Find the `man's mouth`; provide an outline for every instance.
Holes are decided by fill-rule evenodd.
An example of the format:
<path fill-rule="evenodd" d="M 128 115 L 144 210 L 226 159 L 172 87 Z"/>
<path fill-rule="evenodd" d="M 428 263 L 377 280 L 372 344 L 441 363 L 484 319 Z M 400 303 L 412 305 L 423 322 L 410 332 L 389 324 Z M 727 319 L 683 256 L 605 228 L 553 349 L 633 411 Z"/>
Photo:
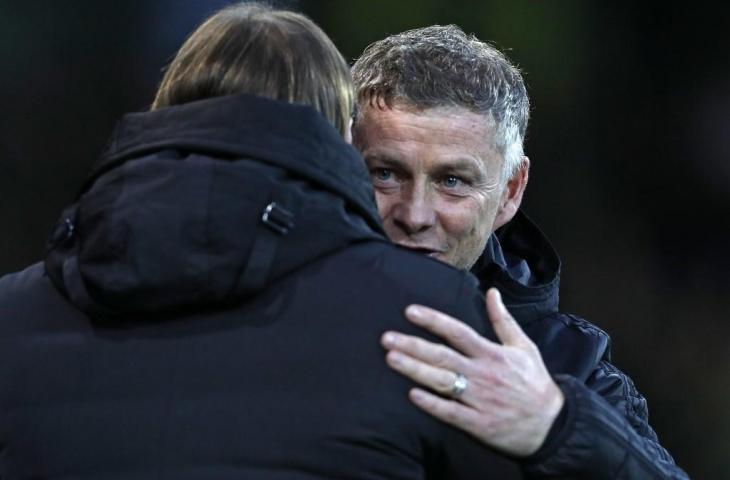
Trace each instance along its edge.
<path fill-rule="evenodd" d="M 407 244 L 399 243 L 399 245 L 406 248 L 421 254 L 426 255 L 431 257 L 435 257 L 441 253 L 442 253 L 442 250 L 431 248 L 426 246 L 412 245 Z"/>

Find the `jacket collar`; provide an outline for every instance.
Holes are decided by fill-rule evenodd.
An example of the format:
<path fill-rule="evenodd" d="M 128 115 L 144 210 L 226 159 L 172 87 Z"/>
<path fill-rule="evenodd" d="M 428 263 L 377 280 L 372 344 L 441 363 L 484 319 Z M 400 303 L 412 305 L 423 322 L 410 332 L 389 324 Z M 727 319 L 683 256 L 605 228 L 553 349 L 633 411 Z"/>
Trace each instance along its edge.
<path fill-rule="evenodd" d="M 491 236 L 484 251 L 472 269 L 472 273 L 478 277 L 482 289 L 486 291 L 490 287 L 498 287 L 509 311 L 521 322 L 531 322 L 558 310 L 561 260 L 545 235 L 521 210 L 513 219 Z"/>
<path fill-rule="evenodd" d="M 314 108 L 244 94 L 202 100 L 147 112 L 126 114 L 117 125 L 105 151 L 82 190 L 86 191 L 99 176 L 132 158 L 143 156 L 149 152 L 170 148 L 183 149 L 230 159 L 253 158 L 285 169 L 344 198 L 376 231 L 383 233 L 382 224 L 375 205 L 374 196 L 367 170 L 360 154 L 343 140 L 339 133 Z"/>
<path fill-rule="evenodd" d="M 375 205 L 373 192 L 363 160 L 317 112 L 306 107 L 243 95 L 213 99 L 124 117 L 113 135 L 108 148 L 75 203 L 65 209 L 50 241 L 46 258 L 46 268 L 54 284 L 84 311 L 94 317 L 123 318 L 174 314 L 235 304 L 253 296 L 297 268 L 361 241 L 386 241 Z"/>

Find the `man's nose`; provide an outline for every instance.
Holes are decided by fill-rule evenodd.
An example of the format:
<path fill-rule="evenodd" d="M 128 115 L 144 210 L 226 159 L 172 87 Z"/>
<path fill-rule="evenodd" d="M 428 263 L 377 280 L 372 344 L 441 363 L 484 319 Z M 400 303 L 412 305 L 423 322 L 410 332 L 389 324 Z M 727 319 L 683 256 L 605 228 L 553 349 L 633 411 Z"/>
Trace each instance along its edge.
<path fill-rule="evenodd" d="M 415 186 L 403 192 L 402 196 L 393 213 L 393 220 L 397 226 L 409 235 L 416 234 L 429 229 L 435 225 L 436 221 L 436 212 L 433 203 L 433 199 L 431 194 L 425 186 Z"/>

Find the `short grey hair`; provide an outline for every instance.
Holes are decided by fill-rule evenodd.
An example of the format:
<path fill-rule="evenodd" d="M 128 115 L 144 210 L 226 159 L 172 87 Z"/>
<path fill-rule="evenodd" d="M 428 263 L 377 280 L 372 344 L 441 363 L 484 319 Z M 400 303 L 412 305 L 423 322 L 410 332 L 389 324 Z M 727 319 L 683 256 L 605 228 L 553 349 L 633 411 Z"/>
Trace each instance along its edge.
<path fill-rule="evenodd" d="M 519 70 L 496 48 L 472 35 L 467 35 L 456 25 L 441 26 L 435 25 L 393 35 L 369 45 L 352 67 L 358 111 L 375 99 L 382 99 L 389 105 L 400 103 L 419 109 L 442 107 L 461 107 L 490 118 L 496 125 L 496 146 L 504 159 L 502 178 L 505 182 L 516 174 L 522 164 L 524 139 L 529 118 L 529 100 L 523 78 Z"/>

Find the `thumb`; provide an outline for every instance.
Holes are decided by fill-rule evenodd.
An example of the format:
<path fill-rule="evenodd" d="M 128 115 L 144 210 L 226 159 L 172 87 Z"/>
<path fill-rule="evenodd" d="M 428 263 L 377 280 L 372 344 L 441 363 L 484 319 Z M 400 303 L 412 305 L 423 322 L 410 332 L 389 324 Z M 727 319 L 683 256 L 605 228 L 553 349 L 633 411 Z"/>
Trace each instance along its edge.
<path fill-rule="evenodd" d="M 521 346 L 525 344 L 525 340 L 529 340 L 520 327 L 506 308 L 503 303 L 500 292 L 495 288 L 490 288 L 487 292 L 486 297 L 487 313 L 493 328 L 498 338 L 504 345 Z"/>

